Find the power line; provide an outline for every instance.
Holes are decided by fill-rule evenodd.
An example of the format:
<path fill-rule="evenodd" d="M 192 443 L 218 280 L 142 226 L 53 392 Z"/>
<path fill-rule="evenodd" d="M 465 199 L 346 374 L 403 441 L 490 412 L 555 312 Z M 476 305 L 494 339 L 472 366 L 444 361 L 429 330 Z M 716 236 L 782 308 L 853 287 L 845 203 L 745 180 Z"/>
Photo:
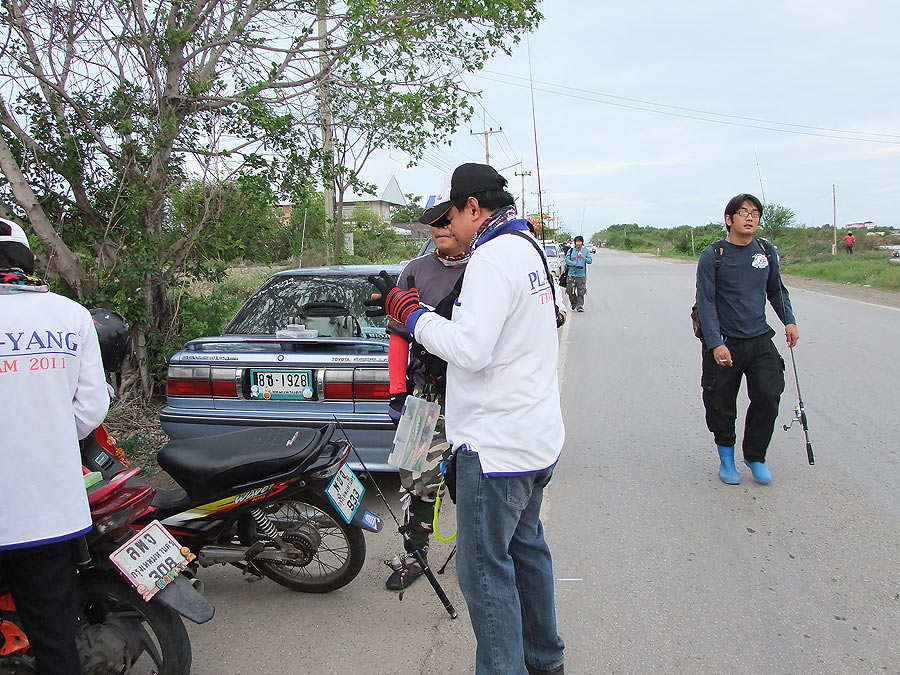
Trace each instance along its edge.
<path fill-rule="evenodd" d="M 725 125 L 826 138 L 887 144 L 900 144 L 900 140 L 883 140 L 879 138 L 866 138 L 818 133 L 793 129 L 785 129 L 688 115 L 602 100 L 588 96 L 550 89 L 532 88 L 546 93 L 618 107 L 676 117 Z M 697 110 L 698 113 L 751 121 L 759 121 L 765 124 L 774 124 L 846 134 L 852 134 L 900 138 L 900 135 L 840 130 L 747 118 L 719 113 Z M 481 74 L 472 74 L 472 76 L 494 82 L 525 88 L 530 88 L 529 84 L 523 84 L 487 77 Z M 612 95 L 605 94 L 545 83 L 549 86 L 577 91 L 593 96 L 613 97 Z M 647 102 L 638 101 L 649 105 L 691 111 L 692 109 Z M 523 79 L 516 76 L 502 75 L 504 77 Z M 622 97 L 614 97 L 623 100 L 636 100 Z"/>
<path fill-rule="evenodd" d="M 537 82 L 541 84 L 582 93 L 637 103 L 684 111 L 755 122 L 802 128 L 819 131 L 825 131 L 837 133 L 853 134 L 888 137 L 893 138 L 900 138 L 900 134 L 892 134 L 873 132 L 865 132 L 783 122 L 742 116 L 705 110 L 659 103 L 652 101 L 631 98 L 552 83 L 544 82 Z M 528 78 L 485 70 L 485 72 L 498 76 L 527 81 Z"/>
<path fill-rule="evenodd" d="M 478 99 L 478 102 L 486 116 L 491 118 L 498 126 L 501 132 L 498 138 L 498 144 L 506 157 L 506 160 L 510 165 L 518 163 L 521 161 L 512 148 L 511 142 L 498 119 L 490 113 L 482 101 Z M 502 139 L 506 139 L 506 147 L 504 149 Z"/>

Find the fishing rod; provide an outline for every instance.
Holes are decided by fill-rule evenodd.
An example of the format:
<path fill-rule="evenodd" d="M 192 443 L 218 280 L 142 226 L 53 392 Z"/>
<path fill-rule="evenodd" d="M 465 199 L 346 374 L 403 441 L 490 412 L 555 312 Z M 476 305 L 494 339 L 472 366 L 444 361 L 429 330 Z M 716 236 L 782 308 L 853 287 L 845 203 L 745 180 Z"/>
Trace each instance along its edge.
<path fill-rule="evenodd" d="M 534 97 L 534 92 L 532 76 L 532 68 L 530 48 L 530 41 L 526 33 L 526 44 L 528 57 L 532 115 L 534 141 L 538 205 L 538 211 L 540 219 L 540 231 L 541 245 L 543 246 L 545 242 L 544 233 L 544 217 L 542 199 L 541 176 L 538 148 L 538 138 L 536 124 L 536 117 Z M 527 214 L 522 215 L 527 219 Z"/>
<path fill-rule="evenodd" d="M 398 528 L 404 543 L 404 548 L 412 554 L 421 567 L 424 575 L 428 580 L 451 619 L 459 618 L 457 612 L 429 566 L 425 555 L 421 548 L 415 546 L 409 534 L 409 527 L 401 524 L 374 478 L 360 456 L 339 419 L 333 414 L 335 421 L 364 472 L 376 489 L 380 497 Z M 404 569 L 399 555 L 395 554 L 392 558 L 384 561 L 386 565 L 396 572 L 401 573 L 401 586 L 399 594 L 399 601 L 403 599 L 404 589 L 402 584 Z"/>
<path fill-rule="evenodd" d="M 802 397 L 794 352 L 794 347 L 789 347 L 798 400 L 798 404 L 794 409 L 794 413 L 789 424 L 782 425 L 785 432 L 792 428 L 794 423 L 798 421 L 804 433 L 808 465 L 814 465 L 815 461 L 812 444 L 810 440 L 808 422 L 805 408 Z M 782 314 L 786 316 L 786 305 L 784 297 L 784 286 L 779 269 L 778 282 L 782 308 Z M 757 153 L 754 151 L 762 198 L 765 212 L 766 201 Z"/>
<path fill-rule="evenodd" d="M 810 439 L 806 412 L 802 398 L 794 355 L 793 348 L 790 349 L 793 370 L 798 399 L 798 405 L 794 410 L 794 415 L 791 419 L 790 424 L 782 425 L 785 432 L 793 426 L 794 422 L 799 422 L 804 433 L 805 437 L 807 457 L 809 465 L 815 465 L 815 460 L 812 445 Z"/>

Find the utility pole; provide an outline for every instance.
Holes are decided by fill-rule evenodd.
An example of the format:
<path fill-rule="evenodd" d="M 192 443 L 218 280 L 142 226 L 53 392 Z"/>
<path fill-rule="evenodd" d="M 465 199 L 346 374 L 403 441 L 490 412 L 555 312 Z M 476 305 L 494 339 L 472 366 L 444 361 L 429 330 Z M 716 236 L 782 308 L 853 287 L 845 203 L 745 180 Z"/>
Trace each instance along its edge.
<path fill-rule="evenodd" d="M 333 260 L 335 265 L 340 264 L 340 260 L 342 248 L 342 238 L 341 225 L 335 217 L 334 200 L 334 179 L 332 118 L 328 85 L 327 25 L 326 13 L 327 9 L 327 0 L 319 0 L 317 6 L 317 28 L 320 53 L 319 57 L 320 73 L 319 89 L 320 121 L 324 153 L 326 157 L 327 166 L 324 166 L 324 204 L 326 223 L 331 221 L 335 226 L 335 244 Z"/>
<path fill-rule="evenodd" d="M 525 177 L 531 175 L 530 171 L 525 171 L 521 172 L 514 172 L 515 176 L 521 177 L 521 191 L 522 197 L 521 206 L 522 216 L 527 219 L 527 212 L 525 206 L 525 194 L 524 185 Z"/>
<path fill-rule="evenodd" d="M 837 236 L 836 213 L 836 197 L 835 186 L 833 183 L 833 224 L 834 238 L 832 254 L 836 256 L 837 244 Z"/>
<path fill-rule="evenodd" d="M 555 219 L 553 214 L 553 210 L 555 205 L 551 203 L 546 203 L 543 208 L 546 210 L 548 218 L 552 223 L 554 228 L 556 227 Z M 544 230 L 544 225 L 543 223 L 544 219 L 542 213 L 542 240 L 545 239 Z"/>
<path fill-rule="evenodd" d="M 501 126 L 498 130 L 494 130 L 491 128 L 485 131 L 479 132 L 475 132 L 470 130 L 470 135 L 484 135 L 485 151 L 485 164 L 490 164 L 489 143 L 489 135 L 503 132 Z"/>

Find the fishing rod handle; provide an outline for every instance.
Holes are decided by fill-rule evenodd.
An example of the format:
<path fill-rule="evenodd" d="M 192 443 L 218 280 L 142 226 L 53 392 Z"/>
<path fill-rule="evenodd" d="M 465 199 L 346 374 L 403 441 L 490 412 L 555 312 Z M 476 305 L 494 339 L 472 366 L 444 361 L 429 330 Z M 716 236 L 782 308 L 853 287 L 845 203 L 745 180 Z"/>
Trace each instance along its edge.
<path fill-rule="evenodd" d="M 426 559 L 421 550 L 417 548 L 412 553 L 422 568 L 424 574 L 430 583 L 433 589 L 452 620 L 458 618 L 458 614 L 433 572 L 428 564 Z"/>

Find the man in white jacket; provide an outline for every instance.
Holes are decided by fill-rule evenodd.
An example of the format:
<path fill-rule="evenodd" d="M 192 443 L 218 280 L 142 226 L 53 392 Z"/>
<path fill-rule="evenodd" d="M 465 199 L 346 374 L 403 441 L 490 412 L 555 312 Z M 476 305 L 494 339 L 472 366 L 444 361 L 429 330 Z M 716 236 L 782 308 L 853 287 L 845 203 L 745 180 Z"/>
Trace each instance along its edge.
<path fill-rule="evenodd" d="M 473 252 L 450 321 L 420 306 L 415 289 L 381 288 L 385 312 L 400 322 L 428 351 L 447 361 L 446 433 L 457 452 L 458 577 L 477 640 L 476 675 L 563 674 L 563 642 L 557 632 L 551 553 L 544 539 L 540 510 L 544 489 L 549 481 L 565 440 L 557 380 L 558 339 L 556 330 L 557 308 L 543 257 L 524 220 L 516 217 L 513 198 L 504 188 L 508 182 L 487 164 L 463 164 L 453 172 L 448 198 L 425 212 L 420 220 L 425 224 L 448 217 L 453 235 Z"/>
<path fill-rule="evenodd" d="M 34 277 L 34 260 L 24 231 L 15 223 L 0 218 L 0 387 L 4 393 L 0 426 L 0 570 L 10 588 L 40 672 L 45 675 L 74 674 L 82 672 L 75 643 L 76 601 L 76 552 L 74 539 L 90 530 L 92 522 L 83 480 L 78 441 L 103 422 L 110 403 L 97 336 L 89 311 L 73 301 L 51 292 L 41 279 Z"/>

